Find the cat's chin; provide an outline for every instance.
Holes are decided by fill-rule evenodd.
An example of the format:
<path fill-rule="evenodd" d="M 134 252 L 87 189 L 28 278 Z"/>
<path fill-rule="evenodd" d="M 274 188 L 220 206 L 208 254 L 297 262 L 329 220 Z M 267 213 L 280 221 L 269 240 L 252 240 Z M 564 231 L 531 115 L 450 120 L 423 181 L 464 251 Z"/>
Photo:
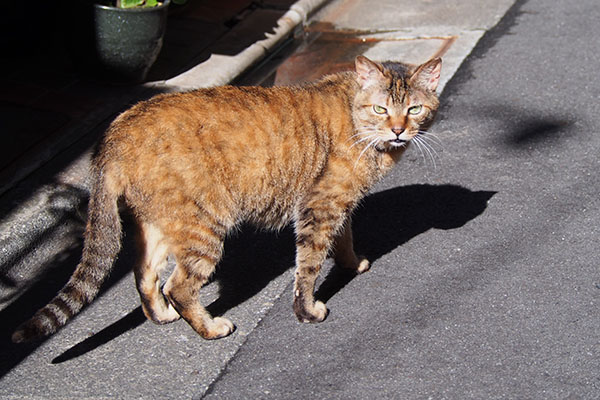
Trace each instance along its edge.
<path fill-rule="evenodd" d="M 379 151 L 391 151 L 400 149 L 406 147 L 408 143 L 408 141 L 400 140 L 402 141 L 394 140 L 390 140 L 376 145 L 376 149 Z"/>

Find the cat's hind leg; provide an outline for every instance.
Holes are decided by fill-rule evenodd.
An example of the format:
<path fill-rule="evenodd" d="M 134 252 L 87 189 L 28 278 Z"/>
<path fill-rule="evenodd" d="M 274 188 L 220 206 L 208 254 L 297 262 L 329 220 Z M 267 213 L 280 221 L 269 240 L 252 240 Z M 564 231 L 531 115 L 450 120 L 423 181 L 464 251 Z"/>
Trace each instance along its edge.
<path fill-rule="evenodd" d="M 226 231 L 222 225 L 212 224 L 208 221 L 199 219 L 172 232 L 174 241 L 177 245 L 175 256 L 177 265 L 164 287 L 164 292 L 171 303 L 179 313 L 192 327 L 196 332 L 206 339 L 215 339 L 227 336 L 234 331 L 235 327 L 231 321 L 223 317 L 212 317 L 208 312 L 199 302 L 198 297 L 199 291 L 208 280 L 214 271 L 216 265 L 221 257 Z"/>
<path fill-rule="evenodd" d="M 150 224 L 144 223 L 139 223 L 137 238 L 139 253 L 139 260 L 134 268 L 134 272 L 137 288 L 140 295 L 143 311 L 147 318 L 158 324 L 165 324 L 179 319 L 180 315 L 168 301 L 163 294 L 160 287 L 160 273 L 167 265 L 168 246 L 163 235 L 158 228 Z"/>
<path fill-rule="evenodd" d="M 370 267 L 370 263 L 366 258 L 357 256 L 354 251 L 353 244 L 353 240 L 351 224 L 351 218 L 348 218 L 342 230 L 336 238 L 334 248 L 334 258 L 337 265 L 346 269 L 354 271 L 359 274 L 367 271 Z"/>

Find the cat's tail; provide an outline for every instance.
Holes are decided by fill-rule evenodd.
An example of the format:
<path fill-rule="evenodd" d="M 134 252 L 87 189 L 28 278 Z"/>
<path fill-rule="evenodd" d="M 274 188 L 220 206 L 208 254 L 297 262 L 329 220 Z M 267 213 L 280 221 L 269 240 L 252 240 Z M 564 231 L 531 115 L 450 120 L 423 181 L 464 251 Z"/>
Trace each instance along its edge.
<path fill-rule="evenodd" d="M 106 172 L 99 168 L 94 170 L 94 182 L 90 198 L 87 223 L 85 233 L 82 257 L 71 278 L 51 302 L 36 312 L 32 318 L 19 326 L 12 336 L 12 341 L 18 343 L 40 339 L 53 333 L 63 326 L 85 306 L 96 297 L 105 278 L 109 275 L 121 246 L 121 223 L 118 212 L 118 199 L 123 191 Z"/>

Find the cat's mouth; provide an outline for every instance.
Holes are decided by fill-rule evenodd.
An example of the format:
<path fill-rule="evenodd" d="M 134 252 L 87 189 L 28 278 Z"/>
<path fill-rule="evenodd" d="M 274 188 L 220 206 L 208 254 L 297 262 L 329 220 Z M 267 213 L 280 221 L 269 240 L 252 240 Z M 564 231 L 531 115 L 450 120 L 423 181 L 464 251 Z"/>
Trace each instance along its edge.
<path fill-rule="evenodd" d="M 389 140 L 385 143 L 392 148 L 397 148 L 406 146 L 409 140 L 402 139 L 398 138 L 390 140 Z"/>
<path fill-rule="evenodd" d="M 407 146 L 410 141 L 411 141 L 412 137 L 404 135 L 393 138 L 388 138 L 382 139 L 377 143 L 374 146 L 376 150 L 383 152 L 401 148 Z"/>

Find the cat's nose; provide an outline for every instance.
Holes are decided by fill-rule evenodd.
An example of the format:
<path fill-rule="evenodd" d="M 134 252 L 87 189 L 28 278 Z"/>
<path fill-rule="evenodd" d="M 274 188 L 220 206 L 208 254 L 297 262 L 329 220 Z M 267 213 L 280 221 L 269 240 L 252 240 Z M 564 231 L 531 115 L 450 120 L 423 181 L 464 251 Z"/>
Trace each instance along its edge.
<path fill-rule="evenodd" d="M 405 129 L 402 127 L 392 127 L 392 129 L 391 129 L 394 134 L 399 135 L 403 133 Z"/>

